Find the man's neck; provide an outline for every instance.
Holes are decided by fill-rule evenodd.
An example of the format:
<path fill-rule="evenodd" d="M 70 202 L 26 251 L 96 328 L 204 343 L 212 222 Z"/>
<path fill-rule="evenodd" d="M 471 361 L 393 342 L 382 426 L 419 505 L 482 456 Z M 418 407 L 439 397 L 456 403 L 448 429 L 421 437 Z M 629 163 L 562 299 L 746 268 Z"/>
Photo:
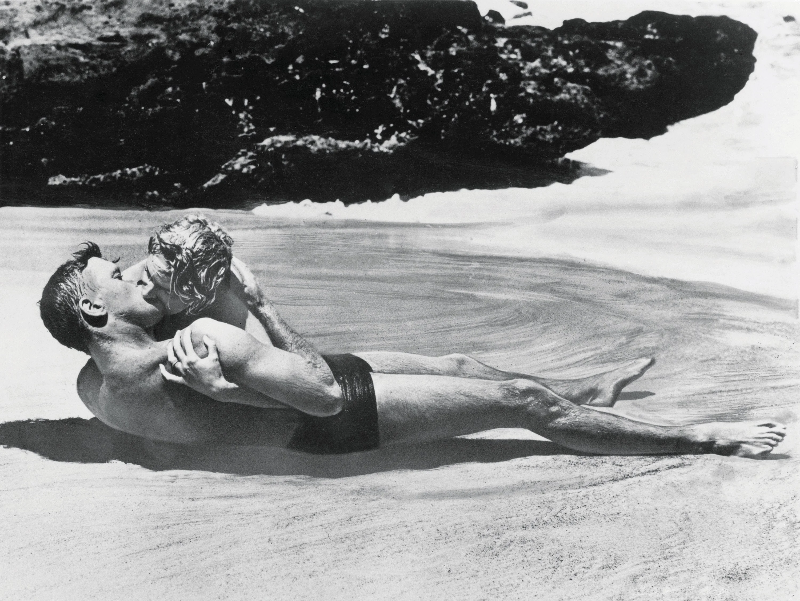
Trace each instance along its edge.
<path fill-rule="evenodd" d="M 165 353 L 163 344 L 158 343 L 150 332 L 139 326 L 120 320 L 111 319 L 101 330 L 95 332 L 89 346 L 90 353 L 104 377 L 126 374 L 132 366 L 150 358 L 156 361 L 160 360 L 160 355 Z"/>

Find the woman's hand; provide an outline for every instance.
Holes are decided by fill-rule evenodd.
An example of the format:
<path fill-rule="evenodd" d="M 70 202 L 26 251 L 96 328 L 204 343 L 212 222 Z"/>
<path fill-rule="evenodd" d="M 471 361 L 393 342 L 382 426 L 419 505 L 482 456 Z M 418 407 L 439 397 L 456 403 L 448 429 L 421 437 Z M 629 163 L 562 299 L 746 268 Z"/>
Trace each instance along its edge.
<path fill-rule="evenodd" d="M 163 364 L 159 365 L 163 376 L 168 381 L 186 385 L 205 395 L 218 400 L 225 400 L 225 393 L 238 389 L 237 385 L 226 380 L 221 367 L 215 341 L 208 336 L 204 336 L 203 340 L 208 352 L 207 356 L 202 358 L 195 352 L 192 340 L 191 325 L 183 330 L 176 331 L 174 338 L 168 343 L 167 351 L 170 370 Z"/>

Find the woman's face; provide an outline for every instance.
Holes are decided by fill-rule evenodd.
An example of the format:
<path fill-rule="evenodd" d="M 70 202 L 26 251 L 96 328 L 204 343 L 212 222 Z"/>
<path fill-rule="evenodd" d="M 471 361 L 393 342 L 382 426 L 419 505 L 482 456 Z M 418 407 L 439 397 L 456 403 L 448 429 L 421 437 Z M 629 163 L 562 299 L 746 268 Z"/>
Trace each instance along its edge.
<path fill-rule="evenodd" d="M 150 254 L 147 258 L 140 278 L 143 286 L 142 293 L 144 298 L 158 307 L 164 315 L 174 315 L 184 310 L 188 306 L 177 295 L 171 292 L 171 284 L 172 269 L 160 254 Z"/>

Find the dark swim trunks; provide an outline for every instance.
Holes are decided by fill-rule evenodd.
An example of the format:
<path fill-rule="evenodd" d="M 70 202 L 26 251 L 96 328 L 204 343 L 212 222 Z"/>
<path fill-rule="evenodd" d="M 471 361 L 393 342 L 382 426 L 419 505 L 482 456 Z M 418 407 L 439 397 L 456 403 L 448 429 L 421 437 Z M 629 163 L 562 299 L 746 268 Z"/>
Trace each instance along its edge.
<path fill-rule="evenodd" d="M 310 453 L 325 454 L 338 454 L 371 450 L 379 447 L 378 413 L 370 366 L 365 360 L 350 354 L 323 356 L 341 389 L 343 398 L 343 408 L 338 414 L 328 417 L 319 417 L 303 414 L 301 421 L 288 446 L 289 449 Z"/>

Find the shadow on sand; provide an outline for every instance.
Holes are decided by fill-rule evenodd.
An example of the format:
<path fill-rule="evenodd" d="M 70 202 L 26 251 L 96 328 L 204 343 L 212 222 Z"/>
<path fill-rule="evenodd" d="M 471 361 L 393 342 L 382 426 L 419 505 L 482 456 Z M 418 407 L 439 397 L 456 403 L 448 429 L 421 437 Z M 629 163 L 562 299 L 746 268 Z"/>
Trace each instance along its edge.
<path fill-rule="evenodd" d="M 470 462 L 486 463 L 499 462 L 535 455 L 581 454 L 548 442 L 532 440 L 452 439 L 411 446 L 401 445 L 364 453 L 329 456 L 303 454 L 269 447 L 251 446 L 209 446 L 197 447 L 158 442 L 116 431 L 96 419 L 69 418 L 58 420 L 25 420 L 0 424 L 0 445 L 26 450 L 55 461 L 81 463 L 104 463 L 115 461 L 139 465 L 153 471 L 176 470 L 190 470 L 243 475 L 303 475 L 326 478 L 348 477 L 395 470 L 423 470 Z"/>

